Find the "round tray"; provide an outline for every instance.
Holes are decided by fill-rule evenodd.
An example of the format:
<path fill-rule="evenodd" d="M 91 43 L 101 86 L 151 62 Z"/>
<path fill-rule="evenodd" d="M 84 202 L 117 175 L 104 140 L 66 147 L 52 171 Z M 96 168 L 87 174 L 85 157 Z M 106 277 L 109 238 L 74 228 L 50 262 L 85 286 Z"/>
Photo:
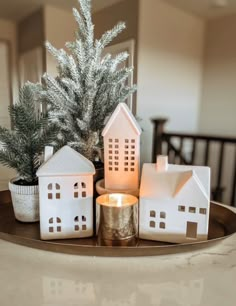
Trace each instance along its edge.
<path fill-rule="evenodd" d="M 135 245 L 118 247 L 118 246 L 100 246 L 96 238 L 97 237 L 82 239 L 78 239 L 46 241 L 40 240 L 39 223 L 32 223 L 26 224 L 15 220 L 11 200 L 10 194 L 8 191 L 0 192 L 0 239 L 12 242 L 21 245 L 48 251 L 71 254 L 94 256 L 111 256 L 115 257 L 122 256 L 150 256 L 185 252 L 208 247 L 219 242 L 235 233 L 236 231 L 236 214 L 227 208 L 215 203 L 211 203 L 210 215 L 209 236 L 207 241 L 201 242 L 177 244 L 171 244 L 137 239 Z"/>

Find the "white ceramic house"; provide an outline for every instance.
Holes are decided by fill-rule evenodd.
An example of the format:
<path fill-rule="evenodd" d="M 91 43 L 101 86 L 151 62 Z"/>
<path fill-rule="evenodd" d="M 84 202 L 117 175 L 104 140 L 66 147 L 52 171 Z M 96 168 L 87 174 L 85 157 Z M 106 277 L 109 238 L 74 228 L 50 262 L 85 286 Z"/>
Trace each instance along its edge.
<path fill-rule="evenodd" d="M 142 173 L 140 191 L 140 204 L 139 227 L 139 237 L 144 239 L 177 243 L 201 241 L 206 240 L 208 235 L 210 200 L 210 167 L 194 166 L 172 165 L 168 164 L 167 156 L 158 156 L 157 160 L 157 164 L 144 164 Z"/>
<path fill-rule="evenodd" d="M 103 131 L 102 134 L 104 138 L 105 182 L 105 189 L 120 191 L 129 190 L 137 190 L 139 187 L 140 147 L 140 139 L 141 129 L 133 115 L 125 103 L 120 103 L 112 114 Z"/>
<path fill-rule="evenodd" d="M 40 168 L 37 173 L 39 180 L 40 206 L 40 227 L 41 239 L 47 240 L 52 239 L 77 238 L 89 237 L 93 235 L 93 176 L 96 172 L 93 164 L 83 156 L 68 146 L 65 146 L 49 158 Z"/>

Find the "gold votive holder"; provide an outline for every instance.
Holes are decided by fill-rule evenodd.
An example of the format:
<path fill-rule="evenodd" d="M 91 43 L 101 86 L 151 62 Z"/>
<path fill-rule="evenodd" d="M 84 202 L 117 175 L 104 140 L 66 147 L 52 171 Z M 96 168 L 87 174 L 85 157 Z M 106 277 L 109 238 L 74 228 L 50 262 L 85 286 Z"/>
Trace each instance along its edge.
<path fill-rule="evenodd" d="M 96 200 L 96 230 L 98 237 L 98 243 L 101 245 L 119 246 L 134 245 L 135 243 L 135 238 L 138 232 L 138 199 L 134 196 L 126 194 L 117 194 L 107 194 L 99 196 Z"/>

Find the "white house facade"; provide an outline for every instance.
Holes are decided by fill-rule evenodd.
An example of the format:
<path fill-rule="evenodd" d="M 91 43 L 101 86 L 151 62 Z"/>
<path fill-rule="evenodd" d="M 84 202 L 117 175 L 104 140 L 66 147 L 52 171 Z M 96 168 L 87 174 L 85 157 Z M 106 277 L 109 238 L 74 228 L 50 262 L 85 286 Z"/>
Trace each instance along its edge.
<path fill-rule="evenodd" d="M 80 154 L 66 145 L 41 166 L 37 173 L 39 180 L 40 204 L 40 228 L 41 238 L 46 240 L 53 239 L 80 238 L 93 236 L 93 176 L 95 172 L 93 164 Z"/>
<path fill-rule="evenodd" d="M 202 241 L 207 239 L 209 222 L 210 198 L 210 168 L 206 167 L 190 166 L 168 165 L 164 168 L 154 164 L 144 164 L 141 181 L 140 194 L 139 237 L 143 239 L 162 241 L 174 243 L 179 243 L 195 241 Z M 159 165 L 163 164 L 163 158 L 159 158 Z"/>
<path fill-rule="evenodd" d="M 104 138 L 105 183 L 105 188 L 113 190 L 135 190 L 139 188 L 140 154 L 140 141 L 141 129 L 136 120 L 125 103 L 120 103 L 110 118 L 102 134 Z"/>

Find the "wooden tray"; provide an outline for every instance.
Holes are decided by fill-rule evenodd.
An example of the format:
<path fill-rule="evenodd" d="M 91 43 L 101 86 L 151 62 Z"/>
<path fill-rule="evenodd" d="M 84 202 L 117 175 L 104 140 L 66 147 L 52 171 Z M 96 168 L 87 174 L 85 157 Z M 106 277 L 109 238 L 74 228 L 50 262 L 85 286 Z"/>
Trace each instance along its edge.
<path fill-rule="evenodd" d="M 115 257 L 122 256 L 150 256 L 176 253 L 190 251 L 198 249 L 205 248 L 217 243 L 230 236 L 236 232 L 236 214 L 230 210 L 215 203 L 211 203 L 209 234 L 209 238 L 207 241 L 201 242 L 178 244 L 170 244 L 137 239 L 135 245 L 122 247 L 112 246 L 100 246 L 97 241 L 96 237 L 87 239 L 76 239 L 64 240 L 44 241 L 40 240 L 39 227 L 39 223 L 34 223 L 26 224 L 15 220 L 11 200 L 10 194 L 8 191 L 0 192 L 0 239 L 12 242 L 21 245 L 48 251 L 71 254 L 94 256 L 111 256 Z"/>

